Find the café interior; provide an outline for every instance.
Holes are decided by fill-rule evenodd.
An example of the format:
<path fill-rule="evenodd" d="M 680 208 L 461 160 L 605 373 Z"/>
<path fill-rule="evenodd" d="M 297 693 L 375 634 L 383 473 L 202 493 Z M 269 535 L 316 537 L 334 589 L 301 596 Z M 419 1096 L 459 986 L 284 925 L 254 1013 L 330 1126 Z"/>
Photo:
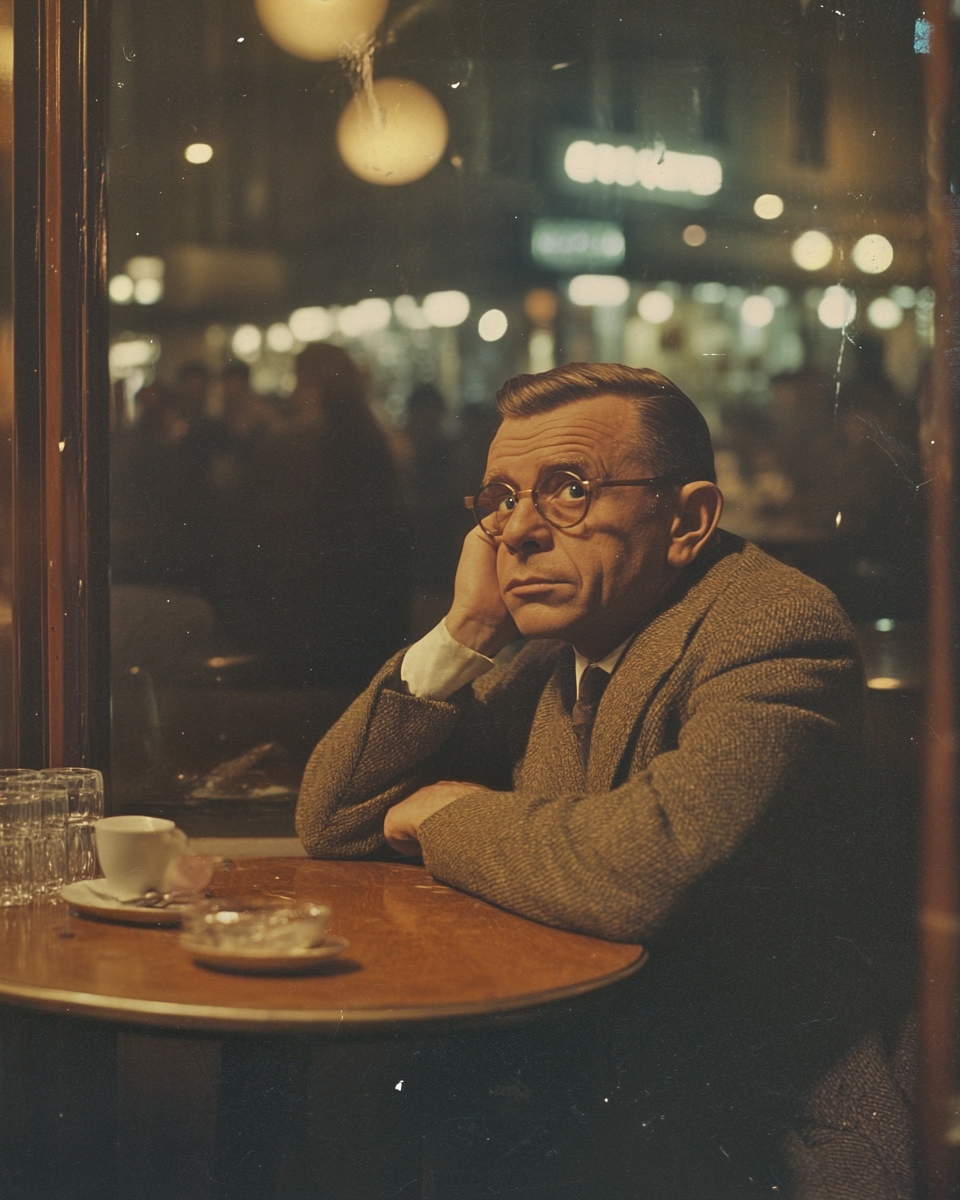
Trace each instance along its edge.
<path fill-rule="evenodd" d="M 312 748 L 391 654 L 426 634 L 449 609 L 457 560 L 497 419 L 493 396 L 505 378 L 573 361 L 617 362 L 661 370 L 693 399 L 711 427 L 727 528 L 831 587 L 853 621 L 864 658 L 869 735 L 918 845 L 910 851 L 927 896 L 953 889 L 952 782 L 930 764 L 930 730 L 952 730 L 949 500 L 936 483 L 950 450 L 950 387 L 944 355 L 950 239 L 936 210 L 957 180 L 948 107 L 933 108 L 931 76 L 949 68 L 952 14 L 904 0 L 647 1 L 331 0 L 321 19 L 316 0 L 47 0 L 31 7 L 0 0 L 0 572 L 0 755 L 4 766 L 89 765 L 105 772 L 108 811 L 171 818 L 193 839 L 291 841 L 299 781 Z M 217 1049 L 166 1034 L 126 1031 L 115 1044 L 128 1098 L 149 1075 L 158 1109 L 178 1108 L 190 1133 L 175 1144 L 145 1099 L 116 1119 L 160 1130 L 141 1154 L 159 1181 L 142 1180 L 129 1145 L 112 1164 L 118 1197 L 213 1196 L 200 1169 Z M 926 1000 L 930 1049 L 949 1064 L 951 939 L 933 948 L 939 992 Z M 939 1093 L 927 1093 L 929 1196 L 953 1195 Z M 391 1047 L 369 1043 L 341 1053 L 329 1073 L 389 1072 Z M 269 1189 L 232 1194 L 307 1196 L 308 1156 Z M 389 1194 L 357 1183 L 342 1160 L 339 1197 Z M 948 1067 L 924 1076 L 928 1088 L 955 1091 Z M 83 1041 L 64 1017 L 58 1046 Z M 107 1195 L 61 1185 L 51 1196 Z"/>

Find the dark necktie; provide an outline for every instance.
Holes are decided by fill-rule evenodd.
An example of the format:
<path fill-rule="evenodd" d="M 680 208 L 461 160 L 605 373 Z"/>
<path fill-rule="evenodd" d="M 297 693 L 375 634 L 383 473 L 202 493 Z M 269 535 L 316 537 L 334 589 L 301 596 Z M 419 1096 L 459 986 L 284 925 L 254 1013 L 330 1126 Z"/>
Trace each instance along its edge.
<path fill-rule="evenodd" d="M 592 730 L 600 700 L 611 676 L 599 666 L 589 666 L 584 671 L 580 681 L 578 698 L 572 710 L 572 726 L 585 770 L 588 761 Z"/>

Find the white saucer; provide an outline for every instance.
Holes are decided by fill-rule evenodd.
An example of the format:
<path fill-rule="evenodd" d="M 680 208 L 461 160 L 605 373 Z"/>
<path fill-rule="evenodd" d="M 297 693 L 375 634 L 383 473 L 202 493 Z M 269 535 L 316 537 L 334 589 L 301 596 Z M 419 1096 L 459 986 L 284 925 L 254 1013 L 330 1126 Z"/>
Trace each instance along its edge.
<path fill-rule="evenodd" d="M 180 937 L 180 945 L 197 961 L 205 965 L 229 971 L 260 974 L 291 974 L 308 972 L 318 964 L 343 952 L 350 944 L 344 937 L 329 936 L 318 946 L 278 954 L 252 949 L 248 951 L 211 947 L 188 933 Z"/>
<path fill-rule="evenodd" d="M 154 925 L 175 926 L 180 924 L 180 913 L 186 904 L 170 904 L 161 908 L 123 902 L 110 895 L 103 880 L 84 880 L 65 885 L 60 891 L 60 895 L 73 909 L 82 914 L 125 923 Z"/>

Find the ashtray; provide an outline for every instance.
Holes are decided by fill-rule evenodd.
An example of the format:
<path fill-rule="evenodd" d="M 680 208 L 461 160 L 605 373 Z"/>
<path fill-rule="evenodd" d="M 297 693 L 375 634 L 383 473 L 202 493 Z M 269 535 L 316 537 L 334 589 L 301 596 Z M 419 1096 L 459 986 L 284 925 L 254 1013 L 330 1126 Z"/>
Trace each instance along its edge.
<path fill-rule="evenodd" d="M 311 902 L 270 903 L 266 902 L 221 899 L 201 901 L 184 909 L 180 915 L 185 934 L 183 941 L 192 950 L 208 950 L 233 955 L 276 957 L 300 953 L 323 945 L 331 914 L 328 906 Z"/>

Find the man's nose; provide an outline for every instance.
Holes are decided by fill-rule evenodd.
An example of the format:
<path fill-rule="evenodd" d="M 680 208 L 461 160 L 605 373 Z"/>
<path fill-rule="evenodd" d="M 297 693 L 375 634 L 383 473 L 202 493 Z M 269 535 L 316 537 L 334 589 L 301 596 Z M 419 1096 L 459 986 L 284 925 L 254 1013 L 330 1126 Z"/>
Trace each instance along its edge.
<path fill-rule="evenodd" d="M 552 527 L 544 519 L 529 496 L 524 496 L 518 500 L 516 505 L 501 533 L 501 541 L 512 553 L 529 554 L 548 548 L 552 535 Z"/>

